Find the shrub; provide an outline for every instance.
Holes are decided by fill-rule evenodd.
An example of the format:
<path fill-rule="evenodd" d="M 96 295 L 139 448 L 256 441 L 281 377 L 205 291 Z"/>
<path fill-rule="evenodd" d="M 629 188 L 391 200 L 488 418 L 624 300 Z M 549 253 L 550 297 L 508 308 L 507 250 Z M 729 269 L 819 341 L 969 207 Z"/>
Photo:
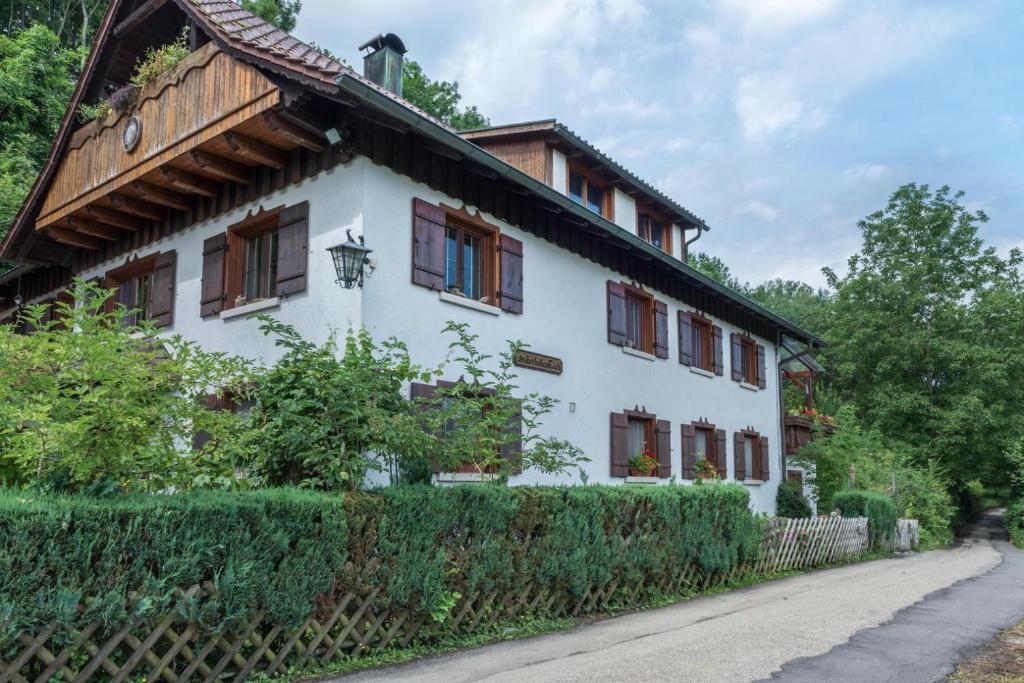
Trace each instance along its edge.
<path fill-rule="evenodd" d="M 877 545 L 887 538 L 891 538 L 895 531 L 898 517 L 896 507 L 891 498 L 879 492 L 859 490 L 846 490 L 833 495 L 833 503 L 840 511 L 843 517 L 866 517 L 868 521 L 868 527 L 872 545 Z"/>
<path fill-rule="evenodd" d="M 148 47 L 142 58 L 137 61 L 130 80 L 130 84 L 140 89 L 151 83 L 189 56 L 188 31 L 187 26 L 173 42 L 156 49 Z"/>
<path fill-rule="evenodd" d="M 28 335 L 16 334 L 11 326 L 0 325 L 0 469 L 7 484 L 67 487 L 78 490 L 92 486 L 158 491 L 170 487 L 191 487 L 200 476 L 208 483 L 232 486 L 244 422 L 230 413 L 204 409 L 211 388 L 241 387 L 246 381 L 250 365 L 238 358 L 204 351 L 177 336 L 159 336 L 159 330 L 150 322 L 131 323 L 132 313 L 120 305 L 108 312 L 103 305 L 112 292 L 78 280 L 72 289 L 77 303 L 54 303 L 53 320 L 45 305 L 28 306 L 21 318 L 34 332 Z M 203 431 L 212 438 L 202 450 L 192 450 L 193 437 Z"/>
<path fill-rule="evenodd" d="M 274 491 L 229 494 L 212 492 L 164 496 L 125 495 L 103 498 L 0 492 L 0 620 L 0 649 L 22 630 L 33 630 L 55 618 L 64 630 L 99 619 L 108 630 L 131 616 L 154 619 L 175 602 L 188 617 L 214 633 L 247 621 L 258 610 L 264 610 L 282 624 L 297 624 L 311 609 L 316 595 L 328 590 L 346 560 L 346 530 L 342 499 L 281 488 Z M 218 586 L 218 597 L 177 600 L 174 590 L 209 581 Z"/>
<path fill-rule="evenodd" d="M 776 514 L 781 517 L 794 518 L 808 518 L 812 516 L 812 509 L 803 494 L 803 487 L 801 483 L 797 482 L 785 481 L 779 487 L 777 493 L 777 507 Z"/>
<path fill-rule="evenodd" d="M 795 461 L 808 467 L 808 482 L 814 491 L 821 513 L 827 513 L 836 507 L 832 496 L 848 487 L 851 467 L 856 475 L 856 488 L 891 493 L 899 516 L 920 520 L 921 546 L 927 548 L 952 543 L 957 508 L 950 493 L 951 483 L 947 474 L 935 461 L 920 463 L 914 460 L 906 449 L 872 430 L 865 430 L 858 423 L 851 409 L 843 408 L 838 411 L 836 432 L 827 438 L 815 440 L 803 447 Z"/>
<path fill-rule="evenodd" d="M 333 496 L 289 489 L 231 494 L 208 492 L 146 497 L 127 495 L 110 498 L 69 497 L 0 492 L 0 619 L 7 640 L 55 619 L 67 630 L 99 618 L 109 630 L 132 615 L 144 621 L 156 619 L 177 600 L 173 590 L 209 580 L 219 588 L 219 597 L 178 601 L 179 609 L 209 632 L 220 632 L 265 609 L 273 623 L 298 624 L 323 597 L 352 590 L 365 594 L 379 586 L 378 607 L 412 608 L 440 622 L 459 596 L 494 590 L 504 595 L 532 582 L 559 596 L 578 600 L 593 585 L 615 581 L 623 589 L 644 579 L 645 593 L 620 592 L 615 603 L 634 607 L 658 595 L 652 585 L 694 563 L 702 576 L 720 573 L 757 556 L 762 535 L 760 519 L 750 513 L 747 491 L 736 485 L 716 486 L 517 488 L 490 486 L 431 487 L 411 486 Z"/>
<path fill-rule="evenodd" d="M 1024 500 L 1018 500 L 1007 507 L 1005 517 L 1005 521 L 1012 543 L 1020 548 L 1024 548 Z"/>

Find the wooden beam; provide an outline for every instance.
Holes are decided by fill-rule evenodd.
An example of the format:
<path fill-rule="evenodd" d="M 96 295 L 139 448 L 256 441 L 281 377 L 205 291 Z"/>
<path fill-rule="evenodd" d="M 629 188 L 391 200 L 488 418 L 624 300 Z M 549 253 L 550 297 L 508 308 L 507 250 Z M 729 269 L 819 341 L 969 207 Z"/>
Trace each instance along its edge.
<path fill-rule="evenodd" d="M 82 218 L 76 217 L 70 217 L 65 220 L 68 225 L 77 232 L 108 241 L 116 241 L 120 239 L 121 235 L 119 229 L 113 226 Z"/>
<path fill-rule="evenodd" d="M 270 166 L 276 169 L 282 168 L 287 162 L 287 153 L 277 148 L 245 135 L 232 131 L 228 131 L 222 135 L 224 141 L 231 150 L 249 161 Z"/>
<path fill-rule="evenodd" d="M 115 205 L 121 211 L 152 220 L 162 220 L 166 211 L 163 207 L 136 198 L 121 194 L 112 194 L 108 196 Z"/>
<path fill-rule="evenodd" d="M 51 238 L 60 243 L 88 250 L 94 251 L 99 249 L 100 243 L 96 238 L 78 233 L 74 231 L 63 228 L 50 226 L 47 231 Z"/>
<path fill-rule="evenodd" d="M 263 115 L 265 124 L 270 130 L 293 143 L 315 152 L 321 152 L 325 147 L 325 140 L 321 134 L 313 132 L 286 119 L 278 113 L 273 111 L 265 111 Z"/>
<path fill-rule="evenodd" d="M 177 188 L 189 192 L 210 198 L 215 197 L 219 194 L 220 187 L 218 183 L 202 176 L 170 166 L 165 166 L 160 169 L 162 177 Z"/>
<path fill-rule="evenodd" d="M 138 231 L 142 229 L 142 222 L 138 217 L 100 206 L 87 206 L 86 212 L 90 219 L 94 221 L 133 231 Z"/>
<path fill-rule="evenodd" d="M 121 38 L 125 34 L 136 28 L 140 25 L 155 11 L 165 4 L 166 0 L 146 0 L 124 20 L 117 25 L 113 31 L 114 37 Z"/>
<path fill-rule="evenodd" d="M 176 192 L 160 186 L 147 183 L 140 181 L 134 181 L 132 186 L 140 197 L 155 204 L 159 204 L 180 211 L 188 211 L 192 206 L 192 200 L 188 195 Z"/>
<path fill-rule="evenodd" d="M 192 159 L 195 164 L 205 171 L 220 178 L 244 184 L 249 184 L 251 173 L 249 167 L 202 150 L 194 149 L 191 153 Z"/>

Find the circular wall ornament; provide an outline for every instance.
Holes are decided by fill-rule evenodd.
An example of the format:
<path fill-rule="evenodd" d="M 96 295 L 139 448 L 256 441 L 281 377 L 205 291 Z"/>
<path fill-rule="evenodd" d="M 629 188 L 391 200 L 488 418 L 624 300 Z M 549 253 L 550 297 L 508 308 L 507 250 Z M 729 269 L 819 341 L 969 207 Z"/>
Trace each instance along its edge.
<path fill-rule="evenodd" d="M 140 140 L 142 131 L 142 126 L 141 121 L 138 116 L 133 115 L 128 120 L 122 134 L 122 141 L 123 147 L 126 152 L 131 152 L 136 148 Z"/>

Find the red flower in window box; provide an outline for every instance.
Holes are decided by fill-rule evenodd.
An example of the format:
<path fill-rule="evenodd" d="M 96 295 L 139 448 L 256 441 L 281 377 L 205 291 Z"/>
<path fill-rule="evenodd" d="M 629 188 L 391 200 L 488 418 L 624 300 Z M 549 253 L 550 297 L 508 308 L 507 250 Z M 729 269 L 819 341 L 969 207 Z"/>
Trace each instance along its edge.
<path fill-rule="evenodd" d="M 695 462 L 695 473 L 698 478 L 705 479 L 718 479 L 718 473 L 714 464 L 703 458 L 701 458 Z"/>
<path fill-rule="evenodd" d="M 657 459 L 646 446 L 642 454 L 629 459 L 629 476 L 649 477 L 656 476 L 659 463 Z"/>

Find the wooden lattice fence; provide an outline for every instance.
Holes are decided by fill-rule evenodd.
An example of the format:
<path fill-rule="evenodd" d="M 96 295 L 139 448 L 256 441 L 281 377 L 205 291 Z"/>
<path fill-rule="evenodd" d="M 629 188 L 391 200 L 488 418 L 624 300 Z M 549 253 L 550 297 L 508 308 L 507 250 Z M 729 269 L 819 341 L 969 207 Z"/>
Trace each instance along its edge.
<path fill-rule="evenodd" d="M 7 661 L 0 660 L 0 683 L 114 681 L 242 681 L 253 673 L 280 674 L 295 668 L 326 664 L 373 649 L 405 646 L 447 633 L 466 634 L 488 630 L 500 622 L 522 617 L 572 617 L 640 603 L 651 593 L 667 595 L 695 592 L 757 574 L 821 566 L 858 557 L 869 545 L 866 518 L 823 517 L 808 519 L 770 519 L 760 559 L 726 573 L 704 574 L 694 563 L 669 576 L 647 577 L 632 583 L 611 582 L 590 586 L 580 597 L 528 583 L 515 592 L 488 591 L 461 597 L 440 623 L 412 609 L 390 609 L 379 606 L 380 586 L 346 592 L 326 605 L 322 604 L 295 629 L 271 623 L 259 612 L 240 630 L 219 635 L 206 633 L 185 618 L 181 609 L 171 608 L 153 627 L 153 620 L 126 624 L 110 633 L 103 632 L 98 621 L 72 634 L 60 633 L 55 622 L 36 634 L 20 635 L 20 649 Z M 194 586 L 179 596 L 181 601 L 213 594 L 213 585 Z"/>

